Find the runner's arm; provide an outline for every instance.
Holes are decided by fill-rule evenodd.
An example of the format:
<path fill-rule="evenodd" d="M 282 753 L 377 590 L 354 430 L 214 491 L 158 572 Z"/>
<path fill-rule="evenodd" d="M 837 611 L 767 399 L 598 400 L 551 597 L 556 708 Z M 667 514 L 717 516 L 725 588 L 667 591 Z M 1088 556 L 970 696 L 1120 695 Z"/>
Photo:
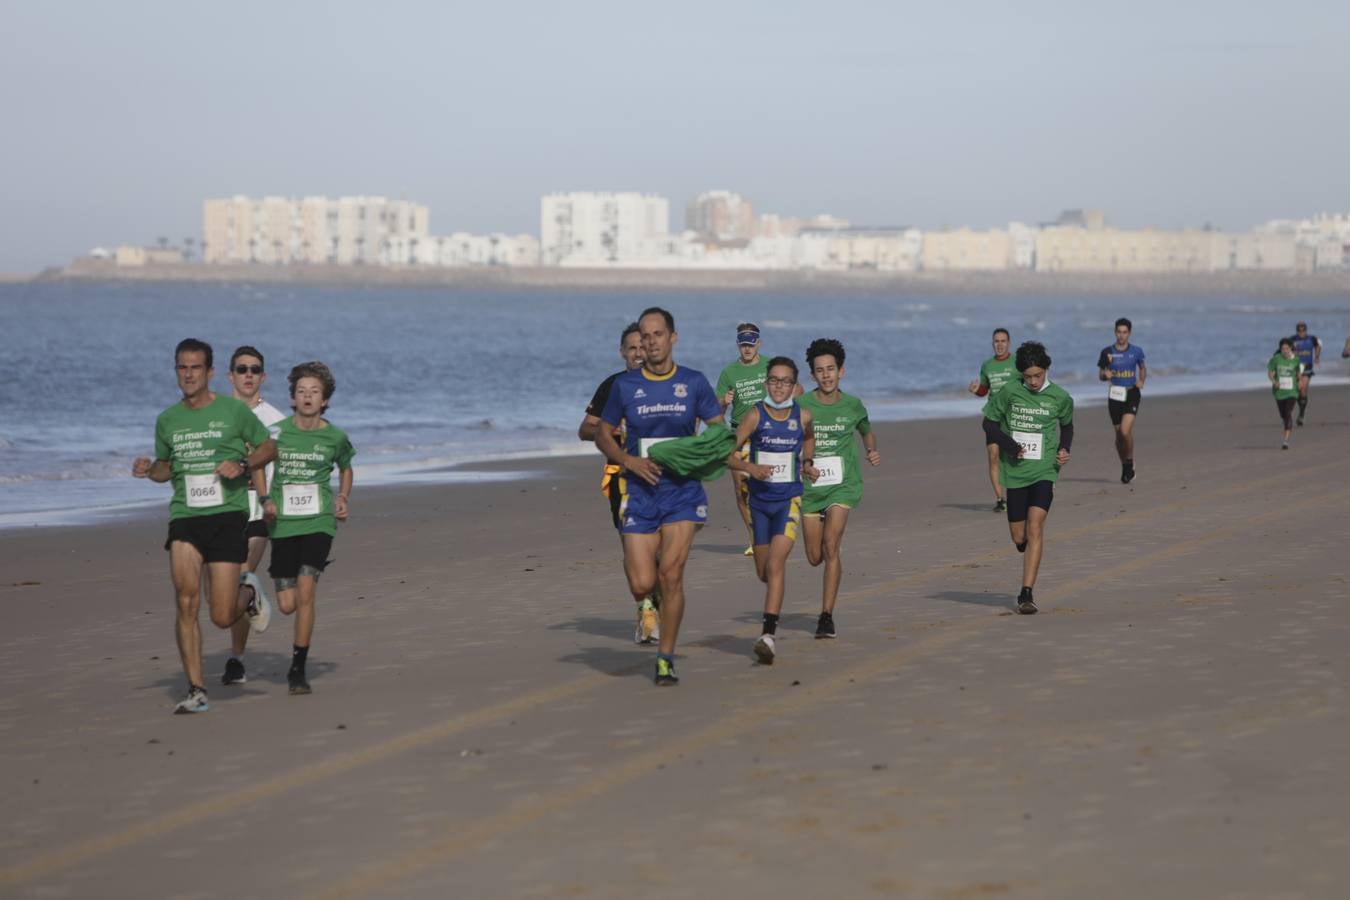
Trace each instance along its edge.
<path fill-rule="evenodd" d="M 1099 381 L 1105 381 L 1110 379 L 1109 369 L 1110 363 L 1110 358 L 1105 348 L 1099 356 L 1097 364 L 1099 371 Z"/>
<path fill-rule="evenodd" d="M 1320 364 L 1320 359 L 1322 347 L 1322 343 L 1319 338 L 1314 337 L 1314 365 Z"/>
<path fill-rule="evenodd" d="M 1066 452 L 1070 452 L 1074 436 L 1074 426 L 1072 422 L 1060 424 L 1060 448 Z"/>
<path fill-rule="evenodd" d="M 734 447 L 727 459 L 727 467 L 733 471 L 745 472 L 756 478 L 766 478 L 772 471 L 772 467 L 755 464 L 741 457 L 739 451 L 759 426 L 759 417 L 758 408 L 754 407 L 746 413 L 738 425 L 735 434 L 735 442 Z"/>
<path fill-rule="evenodd" d="M 1015 459 L 1020 458 L 1022 448 L 1010 435 L 1003 432 L 998 422 L 985 417 L 982 424 L 987 443 L 995 443 L 1005 452 Z"/>
<path fill-rule="evenodd" d="M 603 421 L 597 416 L 586 414 L 578 427 L 578 439 L 587 442 L 595 442 L 598 431 Z"/>
<path fill-rule="evenodd" d="M 801 418 L 803 433 L 803 439 L 800 452 L 801 468 L 802 476 L 814 483 L 819 476 L 819 472 L 814 465 L 815 444 L 814 429 L 811 415 L 808 410 L 802 409 Z"/>
<path fill-rule="evenodd" d="M 339 521 L 346 521 L 349 514 L 349 505 L 353 482 L 353 471 L 351 466 L 340 470 L 339 477 L 339 489 L 335 501 L 335 518 Z"/>
<path fill-rule="evenodd" d="M 134 477 L 145 478 L 154 482 L 161 483 L 169 481 L 172 476 L 172 466 L 169 461 L 161 459 L 151 460 L 145 457 L 139 457 L 133 463 L 132 473 Z"/>
<path fill-rule="evenodd" d="M 1146 375 L 1146 363 L 1141 359 L 1138 364 L 1136 383 L 1136 387 L 1140 389 L 1144 386 Z"/>

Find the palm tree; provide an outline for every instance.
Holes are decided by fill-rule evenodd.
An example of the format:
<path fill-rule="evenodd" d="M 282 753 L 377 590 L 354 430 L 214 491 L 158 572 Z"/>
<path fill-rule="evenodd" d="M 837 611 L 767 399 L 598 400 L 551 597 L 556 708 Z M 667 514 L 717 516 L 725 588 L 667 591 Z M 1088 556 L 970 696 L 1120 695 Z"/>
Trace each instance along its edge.
<path fill-rule="evenodd" d="M 185 260 L 189 261 L 192 259 L 194 240 L 191 236 L 188 236 L 183 238 L 184 252 L 184 256 Z"/>

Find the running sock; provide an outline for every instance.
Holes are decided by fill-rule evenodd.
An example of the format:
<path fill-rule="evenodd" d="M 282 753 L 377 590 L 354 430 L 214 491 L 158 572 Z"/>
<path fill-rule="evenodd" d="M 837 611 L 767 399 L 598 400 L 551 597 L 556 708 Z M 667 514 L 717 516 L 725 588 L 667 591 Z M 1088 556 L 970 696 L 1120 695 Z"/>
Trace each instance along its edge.
<path fill-rule="evenodd" d="M 1024 585 L 1019 595 L 1019 600 L 1028 599 L 1032 599 L 1032 588 Z"/>
<path fill-rule="evenodd" d="M 296 669 L 303 670 L 306 664 L 309 650 L 309 646 L 301 647 L 297 645 L 293 645 L 292 669 Z"/>
<path fill-rule="evenodd" d="M 1297 399 L 1301 418 L 1306 413 L 1306 409 L 1308 405 L 1309 398 L 1305 397 L 1301 397 Z"/>
<path fill-rule="evenodd" d="M 763 633 L 771 635 L 776 635 L 776 628 L 779 618 L 778 614 L 765 613 L 763 616 Z"/>
<path fill-rule="evenodd" d="M 1024 553 L 1028 545 L 1028 541 L 1024 541 L 1020 543 L 1016 543 L 1015 545 L 1019 553 Z"/>
<path fill-rule="evenodd" d="M 673 665 L 674 661 L 673 655 L 657 652 L 657 659 L 666 661 L 668 664 Z"/>
<path fill-rule="evenodd" d="M 242 664 L 244 659 L 245 653 L 242 651 L 236 653 L 232 651 L 229 656 L 229 660 L 233 660 L 238 661 Z"/>

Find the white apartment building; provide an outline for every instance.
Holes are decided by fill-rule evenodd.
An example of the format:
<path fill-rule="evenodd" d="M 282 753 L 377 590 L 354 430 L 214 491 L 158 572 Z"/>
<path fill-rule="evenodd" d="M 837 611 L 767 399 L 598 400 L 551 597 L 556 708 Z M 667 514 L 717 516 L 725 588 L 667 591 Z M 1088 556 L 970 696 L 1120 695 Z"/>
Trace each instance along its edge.
<path fill-rule="evenodd" d="M 260 263 L 271 264 L 310 263 L 394 265 L 409 254 L 408 247 L 428 237 L 429 208 L 409 201 L 391 201 L 382 197 L 308 197 L 301 199 L 277 197 L 252 198 L 240 195 L 230 198 L 204 201 L 202 257 L 205 263 Z"/>
<path fill-rule="evenodd" d="M 571 192 L 549 194 L 541 199 L 540 257 L 542 265 L 597 266 L 646 264 L 658 266 L 660 245 L 669 238 L 669 200 L 656 195 L 631 192 Z"/>

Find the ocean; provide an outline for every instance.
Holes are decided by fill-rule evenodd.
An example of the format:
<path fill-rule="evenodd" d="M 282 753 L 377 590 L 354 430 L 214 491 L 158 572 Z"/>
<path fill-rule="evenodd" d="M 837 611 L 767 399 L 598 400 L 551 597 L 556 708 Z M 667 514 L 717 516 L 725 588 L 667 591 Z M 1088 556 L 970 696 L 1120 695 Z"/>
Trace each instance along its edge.
<path fill-rule="evenodd" d="M 715 379 L 735 355 L 734 330 L 741 320 L 760 324 L 765 355 L 790 355 L 802 365 L 806 345 L 816 337 L 836 337 L 847 347 L 845 390 L 862 397 L 875 421 L 977 415 L 982 402 L 965 392 L 990 350 L 991 329 L 1006 326 L 1016 343 L 1042 340 L 1054 360 L 1050 375 L 1083 405 L 1104 403 L 1106 388 L 1096 380 L 1096 355 L 1113 340 L 1113 320 L 1123 314 L 1134 321 L 1134 341 L 1148 353 L 1148 396 L 1264 387 L 1266 361 L 1299 319 L 1325 343 L 1317 384 L 1350 382 L 1339 351 L 1350 330 L 1350 296 L 1265 300 L 1180 297 L 931 297 L 812 293 L 578 292 L 521 290 L 403 290 L 264 285 L 40 284 L 0 284 L 0 365 L 6 373 L 0 393 L 0 528 L 93 523 L 168 502 L 168 488 L 130 477 L 132 458 L 153 453 L 153 424 L 160 411 L 178 400 L 172 348 L 185 336 L 208 341 L 216 353 L 215 390 L 228 393 L 227 364 L 235 346 L 251 343 L 265 354 L 269 379 L 262 393 L 276 407 L 287 410 L 286 372 L 296 363 L 319 358 L 332 368 L 338 385 L 327 417 L 347 430 L 357 448 L 356 486 L 532 477 L 528 464 L 488 474 L 468 463 L 596 452 L 575 439 L 575 429 L 598 382 L 621 366 L 617 350 L 620 330 L 648 305 L 672 310 L 679 336 L 675 359 Z"/>

